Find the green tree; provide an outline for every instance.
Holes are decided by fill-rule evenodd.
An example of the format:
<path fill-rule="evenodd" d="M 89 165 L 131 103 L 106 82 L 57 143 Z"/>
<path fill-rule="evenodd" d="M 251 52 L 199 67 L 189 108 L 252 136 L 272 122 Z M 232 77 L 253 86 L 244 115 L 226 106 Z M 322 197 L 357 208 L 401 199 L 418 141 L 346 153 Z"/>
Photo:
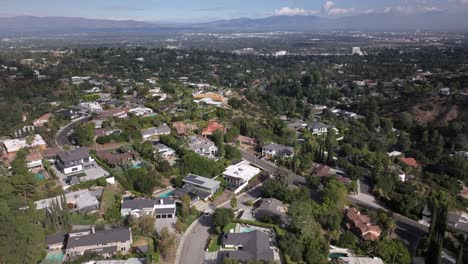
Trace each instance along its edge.
<path fill-rule="evenodd" d="M 230 202 L 231 208 L 236 209 L 237 207 L 237 201 L 236 197 L 232 197 Z"/>
<path fill-rule="evenodd" d="M 214 213 L 213 216 L 213 221 L 215 225 L 219 227 L 223 227 L 230 223 L 231 223 L 234 218 L 234 213 L 232 209 L 228 208 L 217 208 Z"/>
<path fill-rule="evenodd" d="M 75 131 L 74 135 L 76 140 L 79 145 L 84 146 L 89 146 L 94 142 L 95 134 L 94 127 L 94 123 L 88 123 L 83 125 L 75 127 Z"/>

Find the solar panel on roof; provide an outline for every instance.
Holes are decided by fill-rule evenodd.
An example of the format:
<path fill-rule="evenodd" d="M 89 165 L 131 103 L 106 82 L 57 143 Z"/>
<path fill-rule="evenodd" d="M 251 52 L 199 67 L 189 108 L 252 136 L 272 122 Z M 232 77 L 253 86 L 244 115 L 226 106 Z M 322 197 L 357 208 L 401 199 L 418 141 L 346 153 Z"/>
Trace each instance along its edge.
<path fill-rule="evenodd" d="M 203 184 L 206 182 L 197 179 L 196 177 L 192 176 L 188 176 L 187 179 L 192 182 L 198 184 Z"/>

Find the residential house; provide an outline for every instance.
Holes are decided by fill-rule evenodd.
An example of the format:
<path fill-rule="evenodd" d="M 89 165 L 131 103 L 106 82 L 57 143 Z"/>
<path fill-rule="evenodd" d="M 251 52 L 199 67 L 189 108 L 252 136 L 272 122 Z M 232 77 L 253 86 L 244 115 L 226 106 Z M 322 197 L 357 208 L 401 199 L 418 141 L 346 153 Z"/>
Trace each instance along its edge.
<path fill-rule="evenodd" d="M 115 107 L 101 112 L 96 118 L 98 120 L 105 120 L 112 117 L 123 119 L 128 117 L 127 110 L 128 109 L 124 108 Z"/>
<path fill-rule="evenodd" d="M 121 213 L 122 217 L 126 217 L 126 216 L 130 215 L 133 217 L 138 218 L 147 215 L 153 216 L 154 212 L 155 200 L 151 199 L 139 198 L 138 199 L 124 200 L 122 201 L 121 208 Z"/>
<path fill-rule="evenodd" d="M 241 144 L 249 146 L 256 147 L 258 145 L 258 141 L 254 138 L 247 137 L 245 136 L 239 135 L 237 139 L 235 140 Z"/>
<path fill-rule="evenodd" d="M 8 140 L 3 141 L 3 143 L 4 147 L 8 154 L 9 153 L 14 153 L 18 151 L 23 148 L 42 150 L 43 150 L 47 147 L 46 143 L 43 139 L 39 134 L 37 134 L 29 140 L 28 138 L 23 138 Z"/>
<path fill-rule="evenodd" d="M 78 105 L 78 106 L 85 111 L 91 113 L 101 113 L 103 110 L 102 106 L 97 102 L 83 102 Z"/>
<path fill-rule="evenodd" d="M 313 122 L 313 123 L 308 125 L 308 129 L 312 132 L 313 135 L 323 135 L 327 133 L 330 129 L 334 129 L 337 133 L 338 130 L 334 127 L 329 125 L 327 125 L 321 122 Z"/>
<path fill-rule="evenodd" d="M 33 153 L 28 153 L 26 157 L 27 168 L 31 170 L 35 170 L 43 168 L 42 167 L 42 155 L 38 152 L 31 152 Z"/>
<path fill-rule="evenodd" d="M 320 177 L 326 177 L 331 176 L 336 174 L 329 166 L 323 165 L 319 165 L 319 166 L 315 168 L 312 174 L 313 176 Z"/>
<path fill-rule="evenodd" d="M 132 241 L 132 234 L 130 228 L 116 228 L 108 230 L 96 231 L 93 228 L 91 232 L 70 233 L 68 239 L 65 253 L 69 259 L 83 255 L 87 253 L 95 253 L 104 257 L 110 257 L 119 252 L 124 254 L 130 252 Z"/>
<path fill-rule="evenodd" d="M 62 203 L 62 199 L 64 198 L 68 208 L 69 208 L 70 212 L 75 213 L 87 214 L 99 210 L 100 204 L 98 198 L 102 196 L 102 189 L 91 191 L 86 189 L 68 193 L 62 196 L 58 196 L 41 200 L 35 201 L 36 209 L 39 210 L 45 209 L 48 210 L 52 207 L 54 203 L 60 207 Z"/>
<path fill-rule="evenodd" d="M 254 231 L 245 233 L 230 233 L 223 235 L 222 240 L 222 247 L 229 250 L 224 250 L 220 252 L 222 259 L 232 259 L 242 261 L 263 261 L 268 262 L 274 260 L 274 250 L 270 247 L 269 234 L 256 230 Z"/>
<path fill-rule="evenodd" d="M 206 139 L 201 139 L 193 138 L 189 144 L 189 149 L 193 151 L 199 155 L 205 157 L 209 159 L 216 159 L 218 154 L 218 148 L 213 141 L 210 140 L 205 138 Z"/>
<path fill-rule="evenodd" d="M 448 226 L 453 229 L 461 232 L 465 234 L 466 235 L 468 235 L 468 213 L 464 212 L 450 212 L 448 213 L 447 224 Z"/>
<path fill-rule="evenodd" d="M 215 180 L 193 174 L 189 174 L 183 181 L 185 183 L 183 187 L 177 188 L 174 192 L 174 196 L 180 199 L 183 195 L 189 195 L 193 202 L 194 201 L 199 199 L 203 200 L 207 200 L 219 190 L 220 186 L 220 182 Z"/>
<path fill-rule="evenodd" d="M 45 124 L 49 122 L 49 121 L 53 115 L 51 113 L 47 113 L 33 121 L 33 125 L 36 127 L 40 127 L 45 125 Z"/>
<path fill-rule="evenodd" d="M 64 248 L 65 242 L 67 238 L 67 233 L 61 232 L 62 233 L 58 233 L 50 235 L 46 237 L 46 245 L 48 250 L 59 250 Z"/>
<path fill-rule="evenodd" d="M 349 208 L 346 214 L 346 221 L 347 221 L 346 225 L 348 229 L 353 231 L 356 235 L 360 236 L 364 240 L 369 241 L 373 241 L 379 238 L 382 231 L 380 227 L 372 224 L 369 216 L 361 214 L 356 208 Z"/>
<path fill-rule="evenodd" d="M 155 150 L 155 153 L 158 153 L 161 157 L 166 158 L 172 157 L 176 155 L 176 154 L 175 150 L 161 143 L 158 143 L 154 145 L 153 146 Z"/>
<path fill-rule="evenodd" d="M 278 219 L 282 224 L 286 224 L 288 221 L 288 216 L 287 214 L 288 210 L 288 206 L 279 200 L 278 200 L 274 198 L 264 198 L 266 199 L 262 199 L 260 204 L 254 211 L 254 217 L 260 220 L 266 217 Z"/>
<path fill-rule="evenodd" d="M 227 167 L 225 171 L 224 170 L 223 175 L 228 183 L 237 187 L 245 185 L 244 187 L 248 184 L 249 180 L 253 178 L 255 176 L 260 173 L 260 169 L 256 167 L 252 166 L 251 166 L 249 162 L 245 160 L 242 161 L 238 163 Z"/>
<path fill-rule="evenodd" d="M 404 164 L 413 168 L 420 168 L 421 165 L 413 158 L 400 158 L 400 161 Z"/>
<path fill-rule="evenodd" d="M 68 109 L 63 109 L 56 111 L 57 114 L 62 116 L 67 119 L 73 120 L 79 117 L 80 115 L 80 113 L 75 109 L 71 109 L 72 108 Z"/>
<path fill-rule="evenodd" d="M 202 136 L 210 136 L 214 134 L 217 130 L 221 131 L 222 133 L 226 133 L 226 128 L 222 125 L 215 121 L 209 121 L 208 124 L 208 126 L 202 130 Z"/>
<path fill-rule="evenodd" d="M 193 125 L 188 125 L 181 121 L 177 121 L 179 122 L 173 122 L 172 125 L 176 131 L 177 135 L 180 136 L 185 136 L 195 130 L 198 129 L 197 126 Z"/>
<path fill-rule="evenodd" d="M 158 127 L 153 127 L 146 129 L 142 130 L 141 133 L 144 140 L 148 140 L 154 137 L 164 135 L 169 135 L 171 132 L 171 130 L 169 126 L 165 123 Z"/>
<path fill-rule="evenodd" d="M 154 112 L 151 108 L 145 107 L 137 107 L 129 110 L 128 112 L 134 114 L 136 116 L 149 116 L 154 114 Z"/>
<path fill-rule="evenodd" d="M 103 152 L 98 152 L 97 156 L 102 160 L 112 167 L 115 167 L 131 161 L 133 160 L 135 156 L 135 152 L 127 152 L 119 153 L 121 152 L 114 153 L 107 151 L 101 151 Z"/>
<path fill-rule="evenodd" d="M 268 159 L 272 159 L 275 157 L 286 158 L 290 158 L 294 157 L 295 153 L 293 147 L 286 146 L 274 143 L 269 144 L 262 147 L 262 156 Z"/>
<path fill-rule="evenodd" d="M 94 167 L 95 163 L 94 164 L 94 159 L 90 156 L 89 149 L 84 147 L 73 150 L 59 152 L 57 155 L 56 164 L 60 171 L 65 174 L 73 174 L 82 172 L 85 168 Z"/>
<path fill-rule="evenodd" d="M 167 197 L 163 198 L 157 198 L 155 202 L 154 209 L 154 213 L 156 218 L 175 218 L 176 216 L 176 204 L 174 199 Z"/>

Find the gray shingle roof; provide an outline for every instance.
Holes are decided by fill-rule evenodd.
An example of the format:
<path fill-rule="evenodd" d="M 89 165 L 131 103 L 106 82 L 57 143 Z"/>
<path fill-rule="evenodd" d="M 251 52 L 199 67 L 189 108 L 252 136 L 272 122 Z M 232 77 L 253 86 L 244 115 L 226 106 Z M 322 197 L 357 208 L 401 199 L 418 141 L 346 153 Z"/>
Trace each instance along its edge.
<path fill-rule="evenodd" d="M 46 237 L 46 245 L 51 245 L 60 243 L 64 243 L 67 233 L 65 233 L 61 232 L 63 233 L 58 233 L 50 235 Z"/>
<path fill-rule="evenodd" d="M 225 258 L 236 259 L 242 261 L 253 260 L 258 261 L 262 260 L 265 261 L 269 261 L 274 260 L 274 256 L 273 249 L 270 248 L 269 236 L 265 233 L 257 230 L 251 232 L 245 233 L 230 233 L 223 236 L 223 240 L 222 242 L 223 246 L 227 245 L 231 245 L 242 246 L 242 248 L 238 250 L 232 251 L 226 251 L 222 253 Z"/>
<path fill-rule="evenodd" d="M 79 148 L 74 150 L 60 152 L 57 154 L 58 158 L 64 162 L 77 161 L 82 159 L 87 158 L 90 156 L 89 149 L 84 147 L 83 148 Z"/>
<path fill-rule="evenodd" d="M 83 236 L 69 237 L 67 245 L 68 250 L 69 249 L 84 246 L 91 246 L 101 244 L 111 243 L 121 241 L 128 241 L 131 237 L 131 233 L 130 229 L 126 228 L 115 228 L 115 229 L 100 231 L 87 235 Z"/>
<path fill-rule="evenodd" d="M 174 208 L 156 208 L 155 210 L 155 214 L 157 215 L 170 214 L 175 214 L 176 209 Z"/>
<path fill-rule="evenodd" d="M 123 200 L 121 207 L 123 209 L 141 209 L 139 210 L 146 208 L 153 208 L 155 203 L 155 200 L 149 199 L 140 198 L 136 199 L 128 200 Z"/>
<path fill-rule="evenodd" d="M 262 149 L 271 150 L 283 152 L 287 151 L 293 153 L 294 153 L 294 148 L 292 147 L 282 145 L 274 143 L 271 143 L 262 147 L 264 148 Z"/>

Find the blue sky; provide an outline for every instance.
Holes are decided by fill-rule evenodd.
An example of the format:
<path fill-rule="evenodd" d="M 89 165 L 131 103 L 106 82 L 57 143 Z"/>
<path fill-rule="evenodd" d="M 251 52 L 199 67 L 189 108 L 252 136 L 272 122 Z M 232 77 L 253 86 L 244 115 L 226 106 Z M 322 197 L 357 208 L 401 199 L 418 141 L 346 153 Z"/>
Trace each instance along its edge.
<path fill-rule="evenodd" d="M 264 17 L 274 15 L 307 15 L 336 16 L 353 15 L 365 13 L 388 12 L 402 13 L 410 15 L 415 13 L 439 11 L 444 12 L 454 12 L 467 9 L 468 0 L 336 0 L 332 1 L 316 0 L 0 0 L 0 16 L 30 15 L 43 16 L 66 16 L 113 19 L 129 19 L 153 21 L 165 21 L 178 22 L 203 21 L 244 17 Z"/>

